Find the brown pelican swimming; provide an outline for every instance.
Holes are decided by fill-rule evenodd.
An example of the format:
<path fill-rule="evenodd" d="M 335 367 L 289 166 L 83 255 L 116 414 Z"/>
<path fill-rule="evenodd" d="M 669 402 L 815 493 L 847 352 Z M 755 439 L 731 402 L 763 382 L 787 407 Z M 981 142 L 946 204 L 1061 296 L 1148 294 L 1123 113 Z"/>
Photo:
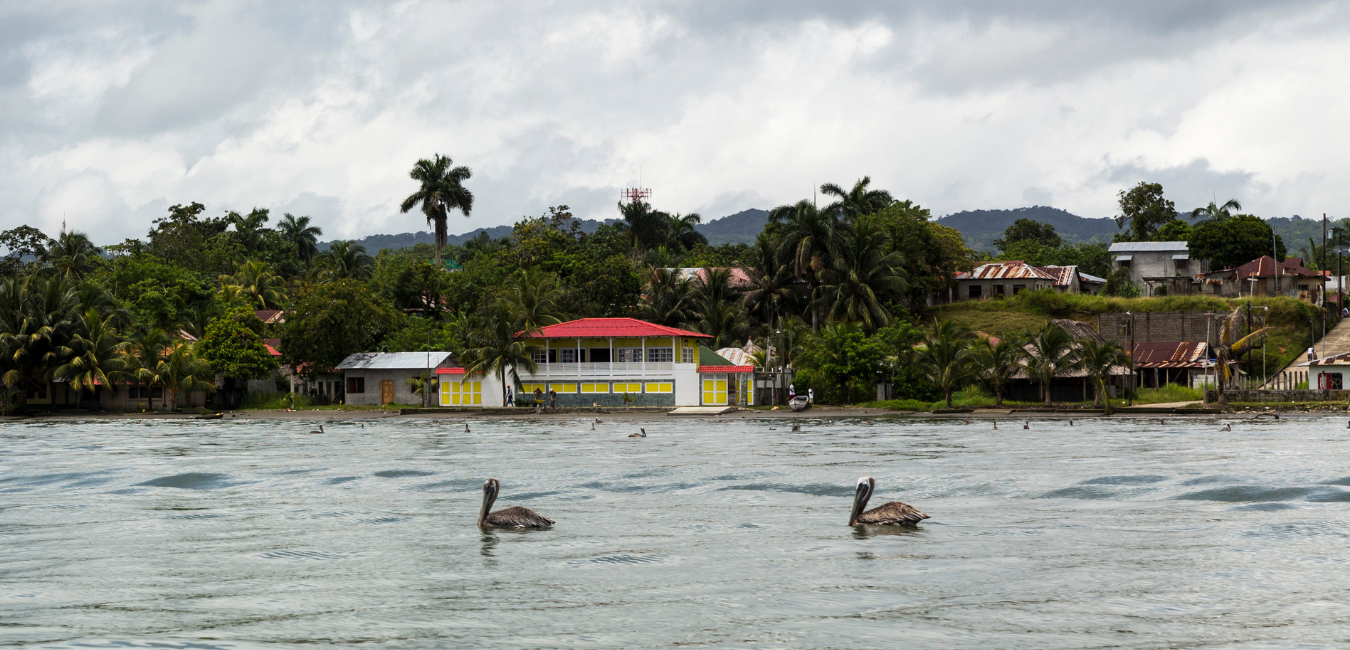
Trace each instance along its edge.
<path fill-rule="evenodd" d="M 465 423 L 464 428 L 464 432 L 467 433 L 471 433 L 470 428 L 468 423 Z"/>
<path fill-rule="evenodd" d="M 645 432 L 645 428 L 640 428 L 639 432 L 630 434 L 628 437 L 632 438 L 637 437 L 645 438 L 647 435 Z"/>
<path fill-rule="evenodd" d="M 800 424 L 798 424 L 794 423 L 791 428 L 791 431 L 796 432 L 802 431 L 801 430 Z"/>
<path fill-rule="evenodd" d="M 875 480 L 871 477 L 861 477 L 858 482 L 849 522 L 849 526 L 864 525 L 912 525 L 930 517 L 912 506 L 899 502 L 889 502 L 868 511 L 863 511 L 875 489 Z"/>
<path fill-rule="evenodd" d="M 511 528 L 546 527 L 553 525 L 554 521 L 542 516 L 530 509 L 517 506 L 493 512 L 489 512 L 498 495 L 500 487 L 499 481 L 493 477 L 484 482 L 483 490 L 484 494 L 477 525 L 481 528 L 490 528 L 494 527 Z"/>
<path fill-rule="evenodd" d="M 324 434 L 325 432 L 323 429 L 323 425 L 319 425 L 319 428 L 316 430 L 312 430 L 308 433 L 313 434 Z"/>
<path fill-rule="evenodd" d="M 1029 429 L 1029 421 L 1025 421 L 1024 424 L 1023 428 L 1024 430 Z"/>
<path fill-rule="evenodd" d="M 1219 431 L 1226 432 L 1230 432 L 1231 430 L 1231 425 L 1225 422 L 1225 426 Z"/>

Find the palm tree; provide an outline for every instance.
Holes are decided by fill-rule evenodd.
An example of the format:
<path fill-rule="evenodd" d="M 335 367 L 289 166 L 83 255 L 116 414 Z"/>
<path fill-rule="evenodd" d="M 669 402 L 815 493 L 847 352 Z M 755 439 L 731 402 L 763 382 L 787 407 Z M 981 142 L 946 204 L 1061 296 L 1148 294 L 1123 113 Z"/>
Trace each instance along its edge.
<path fill-rule="evenodd" d="M 537 365 L 531 357 L 529 349 L 522 338 L 524 334 L 519 323 L 505 306 L 498 304 L 485 314 L 477 329 L 470 331 L 467 342 L 468 346 L 462 358 L 466 375 L 479 375 L 496 374 L 502 385 L 502 399 L 505 404 L 507 375 L 509 371 L 512 385 L 519 387 L 520 383 L 519 370 L 523 369 L 531 374 L 537 372 Z"/>
<path fill-rule="evenodd" d="M 743 339 L 748 332 L 749 326 L 742 308 L 733 302 L 718 300 L 704 300 L 695 309 L 695 318 L 691 325 L 692 329 L 714 337 L 710 345 L 714 349 L 731 346 Z"/>
<path fill-rule="evenodd" d="M 797 290 L 791 268 L 780 263 L 778 242 L 768 232 L 760 232 L 751 250 L 752 257 L 739 263 L 749 279 L 749 287 L 742 293 L 742 299 L 748 311 L 757 317 L 761 323 L 772 324 L 776 315 L 781 314 L 782 304 Z"/>
<path fill-rule="evenodd" d="M 1051 384 L 1055 376 L 1061 372 L 1075 367 L 1077 362 L 1072 337 L 1061 327 L 1053 323 L 1047 323 L 1042 330 L 1030 339 L 1027 362 L 1027 373 L 1041 383 L 1045 406 L 1051 406 Z"/>
<path fill-rule="evenodd" d="M 666 326 L 678 326 L 687 320 L 689 309 L 692 305 L 692 294 L 689 282 L 682 278 L 678 269 L 668 268 L 652 268 L 650 272 L 649 279 L 643 290 L 635 314 L 644 320 Z"/>
<path fill-rule="evenodd" d="M 559 316 L 562 312 L 563 291 L 558 285 L 557 278 L 536 268 L 528 268 L 517 271 L 512 277 L 506 289 L 505 302 L 525 330 L 534 330 L 544 326 L 562 322 Z"/>
<path fill-rule="evenodd" d="M 171 397 L 171 410 L 179 409 L 178 400 L 180 393 L 190 393 L 198 391 L 211 392 L 215 391 L 214 374 L 209 364 L 196 356 L 192 345 L 184 341 L 178 341 L 170 347 L 167 353 L 159 363 L 157 372 Z"/>
<path fill-rule="evenodd" d="M 996 344 L 989 338 L 983 338 L 971 347 L 970 359 L 977 378 L 992 385 L 995 396 L 995 406 L 1002 406 L 1004 388 L 1022 368 L 1022 362 L 1027 354 L 1018 340 L 1001 339 Z"/>
<path fill-rule="evenodd" d="M 1109 396 L 1106 389 L 1106 383 L 1112 375 L 1113 370 L 1119 367 L 1132 367 L 1132 362 L 1128 353 L 1115 343 L 1099 342 L 1095 339 L 1089 338 L 1078 341 L 1079 348 L 1078 365 L 1086 372 L 1094 390 L 1094 406 L 1102 406 L 1103 398 L 1105 402 L 1105 413 L 1109 416 L 1112 412 Z"/>
<path fill-rule="evenodd" d="M 115 395 L 118 390 L 119 384 L 127 378 L 126 368 L 127 364 L 123 353 L 127 345 L 116 334 L 112 326 L 113 316 L 101 316 L 97 310 L 91 309 L 80 316 L 77 330 L 66 345 L 60 347 L 59 352 L 66 362 L 53 370 L 52 376 L 69 380 L 69 387 L 78 394 L 87 391 L 93 392 L 100 384 Z"/>
<path fill-rule="evenodd" d="M 971 369 L 969 361 L 969 335 L 949 320 L 935 326 L 933 334 L 927 338 L 924 349 L 919 352 L 917 359 L 926 376 L 942 391 L 948 408 L 952 407 L 952 394 L 967 378 Z"/>
<path fill-rule="evenodd" d="M 618 209 L 633 239 L 633 244 L 635 248 L 646 250 L 665 244 L 670 238 L 670 216 L 663 212 L 653 210 L 651 204 L 641 201 L 634 201 L 627 203 L 618 203 Z"/>
<path fill-rule="evenodd" d="M 678 242 L 686 250 L 692 250 L 696 245 L 709 243 L 705 235 L 697 231 L 696 226 L 701 223 L 701 216 L 695 212 L 684 216 L 677 214 L 669 217 L 668 231 L 672 239 Z"/>
<path fill-rule="evenodd" d="M 890 297 L 898 295 L 908 288 L 901 267 L 903 260 L 899 254 L 889 250 L 889 238 L 879 226 L 860 224 L 828 266 L 819 273 L 821 284 L 817 291 L 817 299 L 831 320 L 861 323 L 868 334 L 890 323 L 892 317 L 886 307 Z"/>
<path fill-rule="evenodd" d="M 162 361 L 174 341 L 164 330 L 150 329 L 131 339 L 126 347 L 126 354 L 131 381 L 148 388 L 165 385 L 165 377 L 160 374 Z M 150 410 L 154 409 L 152 397 L 147 397 Z"/>
<path fill-rule="evenodd" d="M 223 287 L 235 287 L 257 309 L 279 309 L 283 306 L 285 297 L 284 279 L 273 272 L 266 264 L 258 261 L 246 261 L 238 266 L 234 275 L 220 275 L 219 279 Z"/>
<path fill-rule="evenodd" d="M 1211 201 L 1207 206 L 1194 209 L 1191 214 L 1192 219 L 1198 219 L 1202 221 L 1206 221 L 1221 222 L 1233 216 L 1234 212 L 1242 209 L 1241 204 L 1235 199 L 1231 199 L 1221 205 L 1217 205 L 1215 201 Z"/>
<path fill-rule="evenodd" d="M 458 208 L 467 219 L 472 208 L 473 194 L 462 184 L 471 177 L 471 170 L 465 166 L 452 167 L 453 163 L 451 157 L 435 154 L 432 160 L 422 159 L 415 164 L 410 172 L 410 178 L 420 183 L 419 189 L 404 200 L 399 210 L 405 214 L 420 204 L 428 223 L 434 225 L 435 235 L 435 265 L 441 268 L 441 248 L 447 244 L 447 219 L 450 211 Z"/>
<path fill-rule="evenodd" d="M 1272 328 L 1262 327 L 1242 337 L 1241 332 L 1245 319 L 1242 313 L 1242 306 L 1237 306 L 1220 327 L 1218 342 L 1216 349 L 1216 360 L 1218 384 L 1218 398 L 1221 405 L 1227 405 L 1224 389 L 1232 381 L 1233 371 L 1229 363 L 1257 346 Z"/>
<path fill-rule="evenodd" d="M 323 276 L 328 279 L 367 279 L 373 275 L 375 268 L 375 260 L 368 255 L 364 246 L 351 241 L 336 241 L 329 245 L 329 250 L 321 256 L 326 266 Z M 439 266 L 439 251 L 437 262 Z"/>
<path fill-rule="evenodd" d="M 268 209 L 263 208 L 254 208 L 246 217 L 234 212 L 229 212 L 225 218 L 226 223 L 234 226 L 240 242 L 247 250 L 255 250 L 258 245 L 259 235 L 270 218 Z"/>
<path fill-rule="evenodd" d="M 883 190 L 869 190 L 870 177 L 864 175 L 847 193 L 838 185 L 831 183 L 821 185 L 820 190 L 823 195 L 836 197 L 840 200 L 826 207 L 826 212 L 837 212 L 841 218 L 848 222 L 855 222 L 858 217 L 873 213 L 884 208 L 894 202 L 890 192 Z"/>
<path fill-rule="evenodd" d="M 317 253 L 317 238 L 323 234 L 320 227 L 309 226 L 311 219 L 307 216 L 296 217 L 286 212 L 277 225 L 277 231 L 282 235 L 283 239 L 295 246 L 297 256 L 307 264 Z"/>
<path fill-rule="evenodd" d="M 62 276 L 47 278 L 13 276 L 0 279 L 0 347 L 6 354 L 0 361 L 0 381 L 7 389 L 19 391 L 16 405 L 20 411 L 25 408 L 27 389 L 49 379 L 46 373 L 60 361 L 59 348 L 64 345 L 76 316 L 78 305 L 78 295 L 74 287 Z"/>
<path fill-rule="evenodd" d="M 45 257 L 57 273 L 63 277 L 79 279 L 91 270 L 100 258 L 102 251 L 82 232 L 62 230 L 47 250 Z"/>
<path fill-rule="evenodd" d="M 806 279 L 813 293 L 820 283 L 816 273 L 827 267 L 840 248 L 848 228 L 834 214 L 817 210 L 812 202 L 804 200 L 792 205 L 779 206 L 769 213 L 770 224 L 780 224 L 780 257 L 791 260 L 797 277 Z M 812 308 L 812 321 L 813 331 L 819 331 L 819 311 Z"/>

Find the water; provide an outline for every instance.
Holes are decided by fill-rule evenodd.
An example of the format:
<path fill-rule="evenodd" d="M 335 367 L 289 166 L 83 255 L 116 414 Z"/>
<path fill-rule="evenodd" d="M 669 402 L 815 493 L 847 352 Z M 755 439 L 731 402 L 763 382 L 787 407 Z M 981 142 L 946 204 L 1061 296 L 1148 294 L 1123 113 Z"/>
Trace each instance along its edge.
<path fill-rule="evenodd" d="M 652 420 L 601 425 L 594 433 L 583 420 L 474 421 L 469 435 L 461 422 L 399 419 L 365 423 L 329 422 L 327 436 L 306 435 L 310 423 L 154 421 L 10 423 L 0 428 L 0 643 L 54 648 L 97 647 L 238 648 L 311 644 L 395 647 L 552 648 L 867 648 L 1328 647 L 1346 642 L 1350 620 L 1350 467 L 1344 419 L 1286 418 L 1280 421 L 1240 421 L 1227 434 L 1212 420 L 1033 421 L 1033 430 L 933 420 L 807 420 L 799 434 L 772 420 Z M 855 480 L 866 473 L 879 481 L 874 505 L 893 499 L 913 503 L 934 517 L 917 529 L 855 529 L 845 526 Z M 484 478 L 502 479 L 500 506 L 525 505 L 559 521 L 551 531 L 481 533 L 473 526 Z M 640 423 L 651 437 L 626 439 Z"/>

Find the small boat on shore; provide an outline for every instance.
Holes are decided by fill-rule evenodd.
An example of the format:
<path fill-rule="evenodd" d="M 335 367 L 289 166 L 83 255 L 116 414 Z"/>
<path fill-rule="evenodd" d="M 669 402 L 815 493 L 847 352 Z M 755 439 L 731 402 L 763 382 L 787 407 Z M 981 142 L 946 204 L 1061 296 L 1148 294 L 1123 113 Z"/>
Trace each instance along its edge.
<path fill-rule="evenodd" d="M 793 411 L 802 411 L 810 406 L 810 402 L 806 396 L 797 396 L 788 401 L 788 406 Z"/>
<path fill-rule="evenodd" d="M 206 414 L 194 416 L 194 419 L 203 420 L 218 420 L 223 418 L 223 413 L 216 413 L 214 414 Z"/>

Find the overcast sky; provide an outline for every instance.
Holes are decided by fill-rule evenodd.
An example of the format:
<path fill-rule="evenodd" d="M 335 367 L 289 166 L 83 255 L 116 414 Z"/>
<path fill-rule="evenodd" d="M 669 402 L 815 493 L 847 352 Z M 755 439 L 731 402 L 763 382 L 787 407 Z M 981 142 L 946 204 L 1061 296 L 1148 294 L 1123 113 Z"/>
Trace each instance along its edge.
<path fill-rule="evenodd" d="M 1350 215 L 1346 126 L 1350 118 L 1350 7 L 1342 3 L 1140 0 L 1125 2 L 943 2 L 878 10 L 875 4 L 769 2 L 635 3 L 341 2 L 0 2 L 0 228 L 32 224 L 53 235 L 64 220 L 104 245 L 139 236 L 172 204 L 200 201 L 211 215 L 257 207 L 311 216 L 327 238 L 426 230 L 424 217 L 398 214 L 399 201 L 416 188 L 406 173 L 417 159 L 441 152 L 472 168 L 476 204 L 470 218 L 452 216 L 451 233 L 507 223 L 564 203 L 582 217 L 613 217 L 621 188 L 643 180 L 658 208 L 713 217 L 805 199 L 822 181 L 847 185 L 862 176 L 941 215 L 968 209 L 1053 205 L 1090 218 L 1112 216 L 1118 191 L 1141 180 L 1159 181 L 1182 210 L 1234 197 L 1259 216 Z"/>

